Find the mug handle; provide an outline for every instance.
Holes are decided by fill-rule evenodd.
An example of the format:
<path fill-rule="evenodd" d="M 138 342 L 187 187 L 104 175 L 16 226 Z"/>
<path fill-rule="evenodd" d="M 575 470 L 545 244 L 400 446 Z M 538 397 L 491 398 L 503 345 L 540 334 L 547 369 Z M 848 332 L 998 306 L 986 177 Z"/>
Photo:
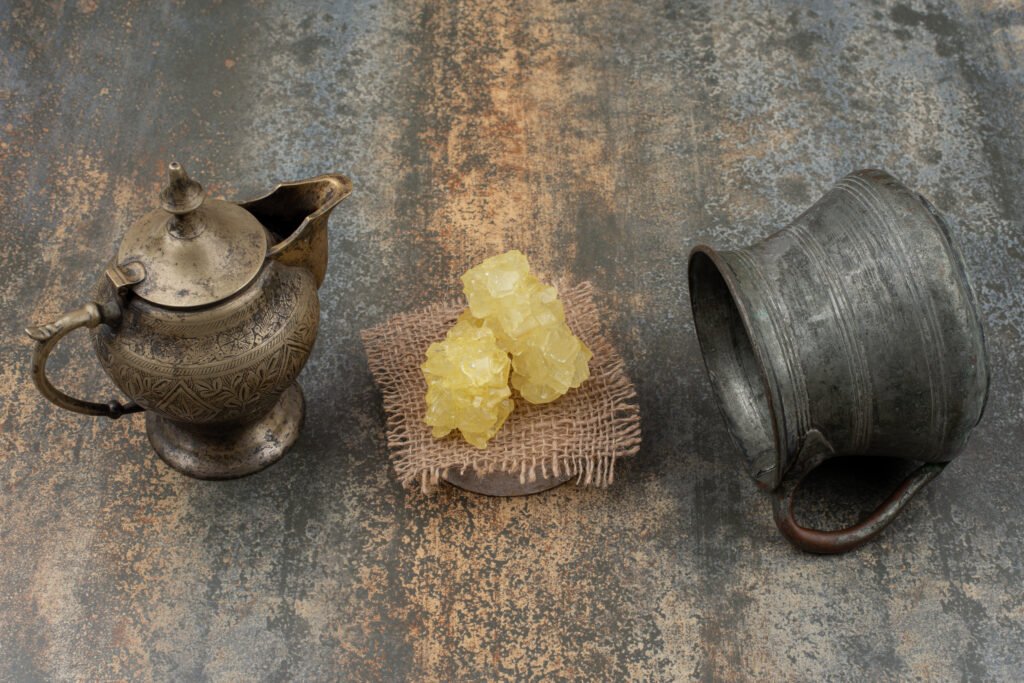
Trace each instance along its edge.
<path fill-rule="evenodd" d="M 883 502 L 866 518 L 854 525 L 840 530 L 828 531 L 807 528 L 798 524 L 794 517 L 793 508 L 795 493 L 804 479 L 824 458 L 815 462 L 789 486 L 781 486 L 772 492 L 772 505 L 775 522 L 780 532 L 791 542 L 803 551 L 820 554 L 840 554 L 856 549 L 880 533 L 900 512 L 915 494 L 938 475 L 948 463 L 925 463 L 908 475 L 889 497 Z"/>
<path fill-rule="evenodd" d="M 112 400 L 106 403 L 98 403 L 86 401 L 72 397 L 55 388 L 46 376 L 45 365 L 51 351 L 64 336 L 80 327 L 94 328 L 101 323 L 115 325 L 120 321 L 121 309 L 115 300 L 103 305 L 89 303 L 64 315 L 56 321 L 47 325 L 26 328 L 25 333 L 37 342 L 33 350 L 31 369 L 32 378 L 37 388 L 44 397 L 61 407 L 79 413 L 92 416 L 103 416 L 115 419 L 124 414 L 139 412 L 145 409 L 133 402 L 125 404 Z"/>

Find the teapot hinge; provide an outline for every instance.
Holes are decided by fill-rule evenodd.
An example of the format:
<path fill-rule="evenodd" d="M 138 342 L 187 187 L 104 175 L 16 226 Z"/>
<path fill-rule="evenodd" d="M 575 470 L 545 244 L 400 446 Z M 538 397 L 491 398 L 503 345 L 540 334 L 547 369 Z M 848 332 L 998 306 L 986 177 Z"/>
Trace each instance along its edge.
<path fill-rule="evenodd" d="M 124 294 L 126 290 L 138 284 L 144 280 L 146 275 L 145 269 L 142 263 L 138 261 L 132 261 L 121 264 L 114 265 L 108 268 L 106 272 L 107 277 L 115 288 L 119 295 Z"/>

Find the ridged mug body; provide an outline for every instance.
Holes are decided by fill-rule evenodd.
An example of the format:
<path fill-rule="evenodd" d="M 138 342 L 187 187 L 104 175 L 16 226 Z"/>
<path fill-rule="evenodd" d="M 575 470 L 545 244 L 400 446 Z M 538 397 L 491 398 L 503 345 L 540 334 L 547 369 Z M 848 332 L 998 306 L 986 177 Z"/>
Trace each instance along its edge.
<path fill-rule="evenodd" d="M 980 420 L 988 394 L 989 372 L 982 322 L 962 256 L 943 217 L 923 198 L 883 171 L 863 170 L 846 176 L 786 228 L 744 249 L 721 251 L 702 245 L 692 251 L 689 268 L 691 305 L 705 363 L 729 431 L 745 455 L 750 475 L 764 488 L 777 490 L 785 483 L 794 490 L 798 480 L 824 458 L 837 455 L 894 456 L 931 464 L 907 480 L 870 521 L 846 532 L 819 532 L 799 528 L 783 505 L 792 501 L 792 489 L 776 505 L 776 518 L 784 532 L 801 547 L 818 552 L 842 552 L 856 546 L 887 524 L 907 499 L 961 452 L 972 429 Z"/>

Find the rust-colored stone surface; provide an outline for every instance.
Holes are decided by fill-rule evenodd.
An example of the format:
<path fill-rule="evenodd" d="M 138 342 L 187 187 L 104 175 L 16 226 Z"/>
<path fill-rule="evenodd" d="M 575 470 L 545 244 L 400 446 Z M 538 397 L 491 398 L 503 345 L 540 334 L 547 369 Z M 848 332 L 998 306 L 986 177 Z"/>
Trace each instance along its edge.
<path fill-rule="evenodd" d="M 242 10 L 236 2 L 8 2 L 0 11 L 0 302 L 8 320 L 0 335 L 0 674 L 4 680 L 769 680 L 1019 680 L 1024 667 L 1024 513 L 1020 454 L 1024 422 L 1024 8 L 1013 2 L 801 3 L 719 2 L 257 2 Z M 773 529 L 767 499 L 745 476 L 712 401 L 689 316 L 684 268 L 693 241 L 745 244 L 785 224 L 841 175 L 862 166 L 883 166 L 932 199 L 954 222 L 986 316 L 994 374 L 989 411 L 966 451 L 877 542 L 845 557 L 818 558 L 791 549 Z M 19 329 L 79 305 L 129 223 L 154 204 L 170 159 L 178 159 L 216 196 L 249 197 L 280 181 L 337 169 L 351 174 L 357 190 L 332 218 L 330 274 L 322 290 L 321 338 L 301 379 L 310 405 L 305 430 L 293 452 L 275 467 L 247 479 L 219 483 L 188 480 L 157 460 L 146 442 L 141 415 L 105 422 L 61 412 L 38 397 L 28 378 L 29 343 Z M 641 398 L 645 444 L 608 490 L 560 489 L 528 499 L 492 500 L 450 490 L 432 498 L 400 489 L 388 467 L 379 399 L 357 333 L 394 313 L 454 295 L 465 268 L 509 247 L 524 250 L 540 273 L 591 281 Z M 801 503 L 810 522 L 838 525 L 871 507 L 898 473 L 839 465 L 818 476 Z M 53 362 L 62 386 L 95 398 L 112 392 L 81 335 Z"/>

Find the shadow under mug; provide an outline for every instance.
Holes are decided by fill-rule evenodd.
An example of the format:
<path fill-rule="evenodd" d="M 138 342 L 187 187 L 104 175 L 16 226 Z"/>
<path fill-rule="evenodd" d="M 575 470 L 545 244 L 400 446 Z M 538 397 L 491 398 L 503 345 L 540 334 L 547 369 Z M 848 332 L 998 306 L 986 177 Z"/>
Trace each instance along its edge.
<path fill-rule="evenodd" d="M 744 249 L 721 252 L 703 244 L 692 249 L 689 262 L 689 288 L 695 326 L 707 370 L 728 429 L 746 458 L 749 472 L 759 486 L 773 491 L 773 510 L 778 529 L 801 550 L 820 553 L 840 553 L 854 549 L 879 533 L 903 508 L 910 498 L 957 456 L 983 412 L 989 388 L 989 370 L 981 320 L 963 260 L 944 219 L 927 200 L 881 170 L 862 170 L 848 175 L 784 229 Z M 829 532 L 800 526 L 793 516 L 793 499 L 802 478 L 824 460 L 835 455 L 894 456 L 922 462 L 873 513 L 853 527 Z"/>

